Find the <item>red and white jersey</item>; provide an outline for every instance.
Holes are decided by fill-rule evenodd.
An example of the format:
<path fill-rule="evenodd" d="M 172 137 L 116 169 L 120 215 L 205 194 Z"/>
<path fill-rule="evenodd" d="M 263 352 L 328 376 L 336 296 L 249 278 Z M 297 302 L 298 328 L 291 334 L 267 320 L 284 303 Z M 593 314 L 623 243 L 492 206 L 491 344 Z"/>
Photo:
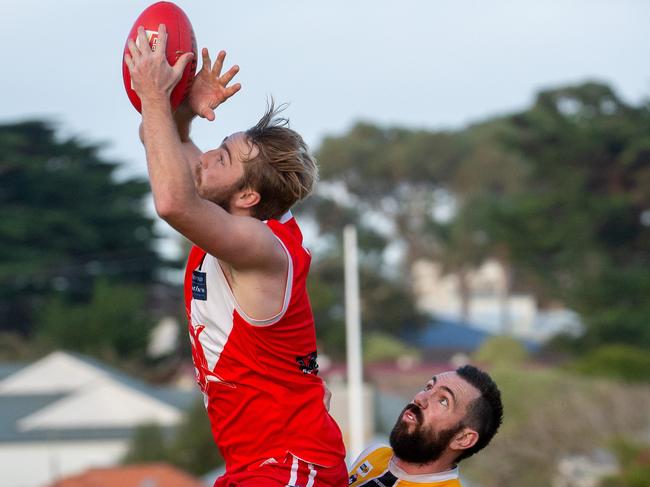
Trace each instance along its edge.
<path fill-rule="evenodd" d="M 316 341 L 313 316 L 306 288 L 306 280 L 311 260 L 310 254 L 302 245 L 302 233 L 290 212 L 280 220 L 268 220 L 266 224 L 282 244 L 289 258 L 287 282 L 282 310 L 274 317 L 261 321 L 248 317 L 238 304 L 217 259 L 195 246 L 190 252 L 185 278 L 185 300 L 197 382 L 203 392 L 214 438 L 225 460 L 227 472 L 256 467 L 267 461 L 282 461 L 288 452 L 307 462 L 328 467 L 338 465 L 343 461 L 345 453 L 340 430 L 323 405 L 323 381 L 317 376 Z"/>

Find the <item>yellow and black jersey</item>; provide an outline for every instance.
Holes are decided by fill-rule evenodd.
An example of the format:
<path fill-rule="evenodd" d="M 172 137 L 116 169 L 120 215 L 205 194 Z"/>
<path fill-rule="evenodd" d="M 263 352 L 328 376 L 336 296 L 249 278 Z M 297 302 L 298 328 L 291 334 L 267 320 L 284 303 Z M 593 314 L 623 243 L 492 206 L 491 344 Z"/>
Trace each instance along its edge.
<path fill-rule="evenodd" d="M 458 467 L 441 473 L 411 475 L 406 473 L 395 464 L 392 450 L 389 446 L 377 445 L 369 448 L 360 454 L 349 472 L 349 487 L 462 487 L 458 478 Z"/>

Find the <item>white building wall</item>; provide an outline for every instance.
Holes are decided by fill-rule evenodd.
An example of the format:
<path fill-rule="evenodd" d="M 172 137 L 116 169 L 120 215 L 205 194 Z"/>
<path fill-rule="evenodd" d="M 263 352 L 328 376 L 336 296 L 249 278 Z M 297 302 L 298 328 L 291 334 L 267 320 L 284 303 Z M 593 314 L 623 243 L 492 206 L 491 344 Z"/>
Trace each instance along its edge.
<path fill-rule="evenodd" d="M 422 311 L 444 318 L 456 321 L 467 321 L 472 326 L 494 334 L 506 334 L 531 341 L 542 343 L 558 333 L 568 333 L 578 337 L 582 332 L 583 328 L 578 314 L 558 305 L 554 309 L 540 310 L 533 295 L 513 294 L 506 295 L 508 277 L 502 266 L 496 260 L 488 260 L 478 268 L 468 274 L 467 279 L 470 290 L 468 316 L 463 319 L 459 277 L 453 273 L 443 274 L 441 265 L 435 262 L 422 260 L 415 263 L 413 270 L 413 276 L 418 308 Z"/>
<path fill-rule="evenodd" d="M 0 486 L 5 487 L 44 487 L 64 476 L 80 473 L 89 468 L 98 467 L 106 467 L 116 465 L 127 451 L 128 443 L 125 439 L 105 441 L 36 442 L 30 443 L 0 443 Z"/>
<path fill-rule="evenodd" d="M 459 278 L 454 274 L 443 274 L 441 264 L 429 261 L 418 261 L 413 268 L 414 282 L 418 300 L 418 307 L 422 310 L 450 320 L 466 321 L 479 328 L 491 333 L 505 333 L 524 338 L 531 338 L 537 314 L 537 307 L 534 298 L 528 295 L 509 295 L 506 304 L 504 298 L 507 281 L 504 270 L 496 261 L 489 260 L 467 276 L 470 291 L 468 316 L 463 318 Z"/>

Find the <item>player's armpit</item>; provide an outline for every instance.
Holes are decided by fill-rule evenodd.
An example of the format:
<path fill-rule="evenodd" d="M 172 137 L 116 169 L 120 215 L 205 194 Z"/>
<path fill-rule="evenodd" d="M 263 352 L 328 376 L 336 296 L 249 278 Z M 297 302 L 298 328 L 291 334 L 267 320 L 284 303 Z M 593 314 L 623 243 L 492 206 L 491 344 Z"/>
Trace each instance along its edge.
<path fill-rule="evenodd" d="M 258 269 L 273 272 L 285 272 L 287 263 L 286 253 L 282 245 L 265 223 L 253 217 L 232 215 L 216 204 L 197 196 L 193 203 L 184 202 L 178 211 L 171 210 L 165 214 L 159 213 L 169 224 L 195 244 L 210 254 L 227 263 L 238 271 L 254 270 Z"/>

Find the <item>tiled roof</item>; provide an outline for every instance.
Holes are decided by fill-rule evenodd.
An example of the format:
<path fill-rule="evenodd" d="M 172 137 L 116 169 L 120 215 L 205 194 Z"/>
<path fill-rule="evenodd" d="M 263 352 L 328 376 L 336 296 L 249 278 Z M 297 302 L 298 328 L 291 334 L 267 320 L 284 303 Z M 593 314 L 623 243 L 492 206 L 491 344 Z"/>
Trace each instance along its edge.
<path fill-rule="evenodd" d="M 49 485 L 48 487 L 166 487 L 204 487 L 200 480 L 174 467 L 164 464 L 143 464 L 114 468 L 97 468 L 91 469 L 81 474 L 68 477 Z"/>

